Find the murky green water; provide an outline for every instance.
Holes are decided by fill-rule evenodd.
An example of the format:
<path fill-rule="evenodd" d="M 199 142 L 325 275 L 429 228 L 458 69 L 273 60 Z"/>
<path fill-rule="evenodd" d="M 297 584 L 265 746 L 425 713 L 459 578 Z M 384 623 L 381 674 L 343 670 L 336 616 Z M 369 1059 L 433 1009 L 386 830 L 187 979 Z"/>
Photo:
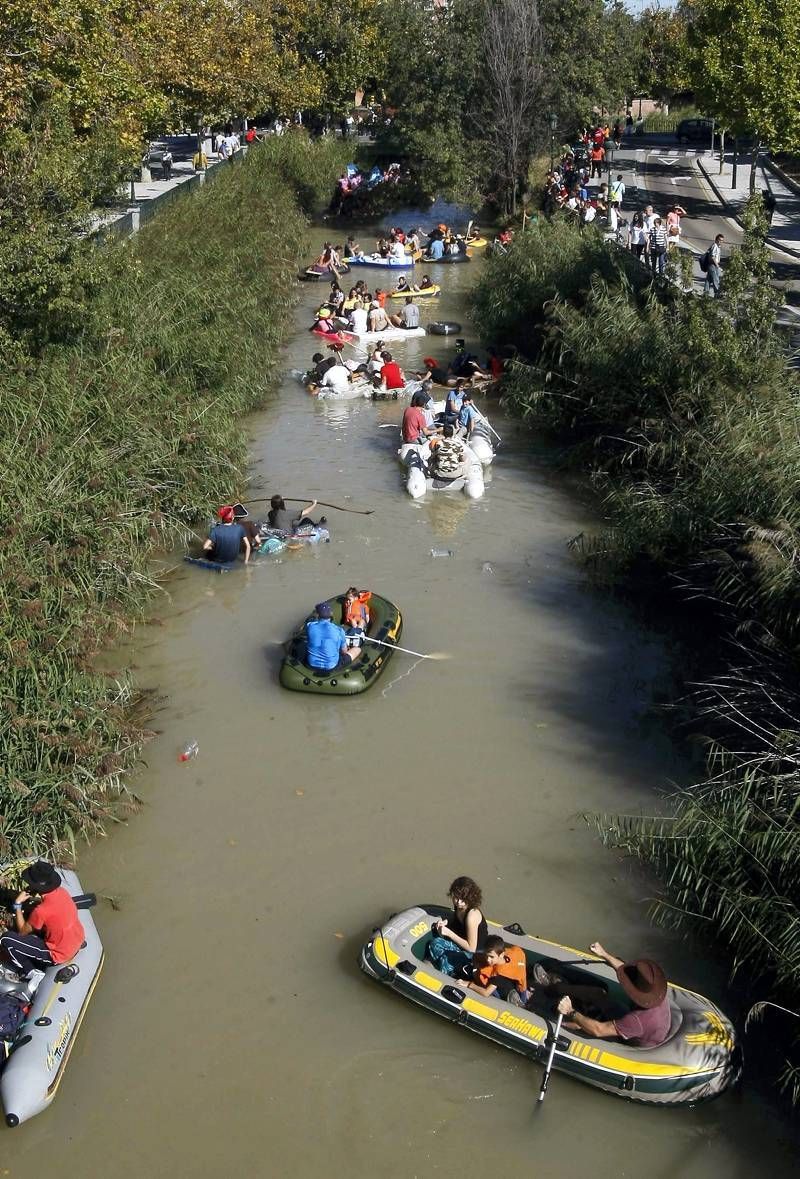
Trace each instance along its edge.
<path fill-rule="evenodd" d="M 266 411 L 252 420 L 253 487 L 375 509 L 370 517 L 330 512 L 332 544 L 219 577 L 178 564 L 153 619 L 120 658 L 134 666 L 140 683 L 166 695 L 136 788 L 147 801 L 141 814 L 81 857 L 83 886 L 119 897 L 121 911 L 97 911 L 108 962 L 53 1109 L 4 1139 L 4 1165 L 13 1176 L 45 1169 L 80 1176 L 384 1176 L 453 1176 L 494 1166 L 559 1177 L 650 1174 L 687 1179 L 789 1173 L 789 1129 L 746 1089 L 695 1111 L 635 1107 L 555 1074 L 545 1106 L 534 1114 L 539 1069 L 404 1002 L 363 977 L 356 966 L 358 948 L 378 919 L 417 900 L 443 900 L 450 879 L 466 872 L 483 884 L 487 914 L 580 947 L 597 938 L 620 954 L 658 956 L 672 976 L 726 1004 L 721 975 L 682 940 L 652 929 L 645 913 L 652 884 L 597 843 L 578 815 L 583 811 L 640 808 L 681 771 L 649 705 L 666 676 L 665 650 L 623 608 L 588 589 L 564 544 L 590 522 L 531 439 L 491 408 L 504 443 L 483 502 L 444 496 L 413 504 L 402 488 L 392 432 L 377 427 L 400 419 L 398 403 L 316 403 L 287 378 Z M 398 603 L 405 614 L 404 644 L 421 651 L 446 651 L 449 661 L 421 663 L 397 654 L 381 682 L 366 696 L 339 701 L 287 693 L 276 684 L 281 641 L 314 603 L 354 583 L 372 587 Z M 303 327 L 323 288 L 305 289 L 284 368 L 304 368 L 315 345 Z M 446 290 L 436 316 L 464 320 L 462 293 L 480 262 L 441 271 Z M 450 343 L 405 340 L 395 351 L 410 368 L 427 352 L 445 359 Z M 179 765 L 178 752 L 192 738 L 201 744 L 197 760 Z M 433 560 L 431 547 L 454 549 L 452 559 Z"/>

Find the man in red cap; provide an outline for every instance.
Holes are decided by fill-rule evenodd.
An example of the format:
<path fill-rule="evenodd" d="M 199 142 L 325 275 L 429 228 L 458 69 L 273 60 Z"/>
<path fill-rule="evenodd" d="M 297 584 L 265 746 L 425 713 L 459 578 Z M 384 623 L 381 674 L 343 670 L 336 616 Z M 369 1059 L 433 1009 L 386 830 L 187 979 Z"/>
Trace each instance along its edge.
<path fill-rule="evenodd" d="M 223 564 L 228 564 L 236 561 L 243 543 L 245 551 L 245 563 L 249 562 L 251 547 L 245 529 L 235 518 L 234 507 L 226 505 L 220 508 L 218 512 L 220 523 L 212 528 L 208 539 L 204 542 L 203 549 L 213 561 Z"/>
<path fill-rule="evenodd" d="M 636 1047 L 647 1048 L 657 1047 L 667 1039 L 672 1022 L 666 977 L 658 964 L 648 959 L 626 962 L 609 954 L 600 943 L 595 942 L 590 946 L 591 952 L 614 969 L 620 984 L 633 1005 L 633 1010 L 614 1020 L 602 1021 L 589 1018 L 574 1009 L 568 994 L 558 1002 L 558 1012 L 570 1018 L 566 1026 L 580 1031 L 590 1038 L 618 1038 Z"/>

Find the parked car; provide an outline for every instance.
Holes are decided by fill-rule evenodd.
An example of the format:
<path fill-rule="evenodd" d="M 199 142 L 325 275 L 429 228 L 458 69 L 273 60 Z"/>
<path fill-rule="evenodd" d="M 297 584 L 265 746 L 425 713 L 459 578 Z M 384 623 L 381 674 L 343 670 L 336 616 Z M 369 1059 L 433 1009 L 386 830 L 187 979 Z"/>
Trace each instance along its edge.
<path fill-rule="evenodd" d="M 700 141 L 710 143 L 714 122 L 711 118 L 692 118 L 681 120 L 676 129 L 676 135 L 678 142 Z"/>

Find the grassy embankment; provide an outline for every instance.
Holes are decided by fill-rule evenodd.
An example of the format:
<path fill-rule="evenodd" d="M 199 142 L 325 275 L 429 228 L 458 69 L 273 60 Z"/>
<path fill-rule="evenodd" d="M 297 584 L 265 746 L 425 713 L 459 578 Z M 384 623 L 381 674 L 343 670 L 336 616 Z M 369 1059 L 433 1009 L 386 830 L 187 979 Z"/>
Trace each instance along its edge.
<path fill-rule="evenodd" d="M 563 443 L 565 459 L 590 472 L 608 522 L 604 533 L 580 544 L 584 557 L 600 575 L 653 597 L 664 595 L 703 634 L 704 670 L 688 688 L 683 711 L 710 741 L 708 778 L 673 797 L 670 817 L 621 817 L 601 823 L 606 838 L 655 866 L 664 884 L 655 912 L 666 923 L 697 923 L 707 939 L 711 930 L 729 949 L 733 967 L 752 1000 L 768 998 L 800 1011 L 800 687 L 796 659 L 800 638 L 800 434 L 798 427 L 798 380 L 773 329 L 775 300 L 766 278 L 766 261 L 758 223 L 726 270 L 727 297 L 717 302 L 684 295 L 668 284 L 653 285 L 646 271 L 622 251 L 611 251 L 596 233 L 543 222 L 516 241 L 508 258 L 490 259 L 475 296 L 476 316 L 489 342 L 516 345 L 521 355 L 505 382 L 506 405 Z M 784 1078 L 797 1099 L 800 1050 L 796 1019 L 770 1012 L 770 1038 L 781 1045 Z"/>
<path fill-rule="evenodd" d="M 96 249 L 90 263 L 96 283 L 87 284 L 78 339 L 0 363 L 0 479 L 5 527 L 0 585 L 0 635 L 2 639 L 0 740 L 2 744 L 0 857 L 31 851 L 68 856 L 78 837 L 96 835 L 112 817 L 143 737 L 133 685 L 103 676 L 93 668 L 98 650 L 132 625 L 156 587 L 148 572 L 148 556 L 213 506 L 221 493 L 244 488 L 245 443 L 236 418 L 264 401 L 293 300 L 293 280 L 306 243 L 306 215 L 328 194 L 345 154 L 337 143 L 313 144 L 293 134 L 261 146 L 189 198 L 175 202 L 130 242 Z"/>

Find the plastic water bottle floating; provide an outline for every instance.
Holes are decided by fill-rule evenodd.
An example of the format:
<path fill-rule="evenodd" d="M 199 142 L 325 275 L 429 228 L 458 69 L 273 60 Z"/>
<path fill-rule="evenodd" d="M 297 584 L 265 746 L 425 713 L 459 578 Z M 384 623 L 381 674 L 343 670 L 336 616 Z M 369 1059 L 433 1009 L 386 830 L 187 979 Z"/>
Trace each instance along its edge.
<path fill-rule="evenodd" d="M 180 755 L 179 760 L 182 762 L 186 762 L 196 757 L 199 751 L 199 745 L 197 741 L 191 741 L 183 750 Z"/>
<path fill-rule="evenodd" d="M 454 556 L 453 550 L 440 548 L 432 548 L 430 552 L 431 558 L 448 558 Z"/>

